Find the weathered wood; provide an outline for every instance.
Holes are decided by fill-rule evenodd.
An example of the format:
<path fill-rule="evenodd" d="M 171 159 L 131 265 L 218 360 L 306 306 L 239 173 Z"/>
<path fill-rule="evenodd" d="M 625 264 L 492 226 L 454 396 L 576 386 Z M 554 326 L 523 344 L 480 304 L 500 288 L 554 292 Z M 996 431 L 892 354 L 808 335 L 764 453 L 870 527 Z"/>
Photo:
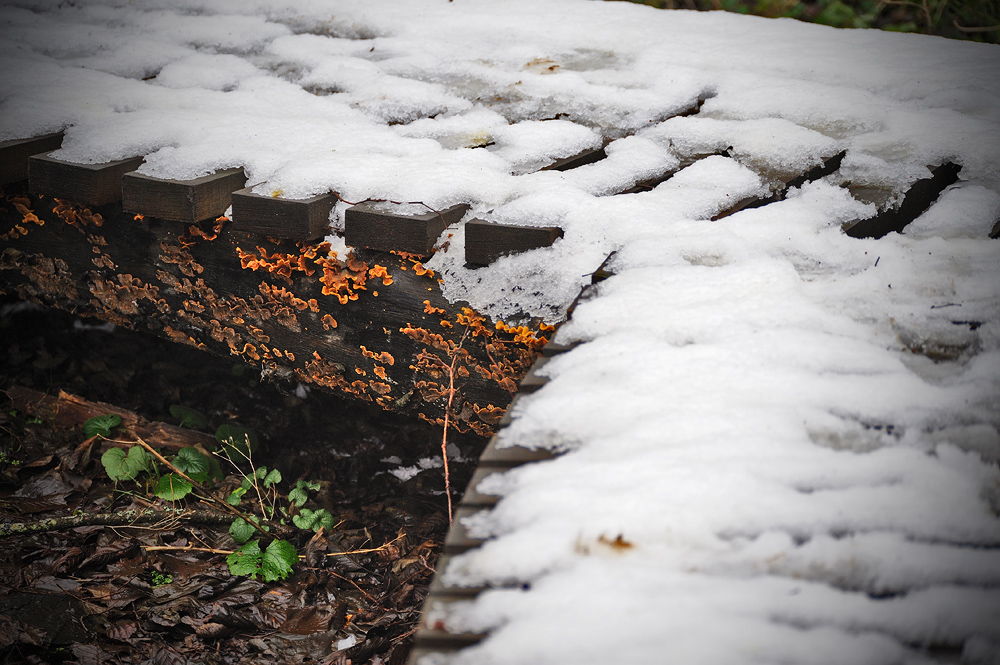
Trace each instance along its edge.
<path fill-rule="evenodd" d="M 742 210 L 764 206 L 784 199 L 790 189 L 800 187 L 805 184 L 829 175 L 837 171 L 846 155 L 846 151 L 841 151 L 804 173 L 785 180 L 772 189 L 771 193 L 762 197 L 748 197 L 741 199 L 714 216 L 711 220 L 715 221 L 731 215 Z"/>
<path fill-rule="evenodd" d="M 904 228 L 922 214 L 940 195 L 946 188 L 957 181 L 962 166 L 948 162 L 931 169 L 932 176 L 915 182 L 906 193 L 898 206 L 886 208 L 870 218 L 857 221 L 844 226 L 844 230 L 847 235 L 857 238 L 880 238 L 892 232 L 902 232 Z"/>
<path fill-rule="evenodd" d="M 564 171 L 573 169 L 605 159 L 607 156 L 604 147 L 595 149 L 587 149 L 569 157 L 560 159 L 542 168 L 543 171 L 548 170 Z"/>
<path fill-rule="evenodd" d="M 248 188 L 232 193 L 232 215 L 235 231 L 298 241 L 311 241 L 325 236 L 329 231 L 329 215 L 338 199 L 335 194 L 323 194 L 300 200 L 285 199 L 255 194 Z"/>
<path fill-rule="evenodd" d="M 7 197 L 14 204 L 0 211 L 0 291 L 133 329 L 146 329 L 177 342 L 240 359 L 261 368 L 265 377 L 282 382 L 309 384 L 442 425 L 448 401 L 448 369 L 457 355 L 454 398 L 450 421 L 455 428 L 488 436 L 495 428 L 515 392 L 517 381 L 527 372 L 546 340 L 540 331 L 525 337 L 522 331 L 500 329 L 460 303 L 448 303 L 435 276 L 413 256 L 358 250 L 338 257 L 327 243 L 300 244 L 237 232 L 227 219 L 184 226 L 152 217 L 137 220 L 117 206 L 107 206 L 98 212 L 64 202 L 16 194 Z"/>
<path fill-rule="evenodd" d="M 98 164 L 79 164 L 56 159 L 46 155 L 34 155 L 29 158 L 29 189 L 32 194 L 40 195 L 72 201 L 91 206 L 100 206 L 120 201 L 122 197 L 122 178 L 126 172 L 133 171 L 141 165 L 143 157 L 138 157 Z"/>
<path fill-rule="evenodd" d="M 998 220 L 989 233 L 989 237 L 993 239 L 1000 238 L 1000 220 Z"/>
<path fill-rule="evenodd" d="M 563 236 L 562 228 L 555 227 L 530 227 L 500 224 L 474 219 L 465 224 L 465 259 L 468 266 L 487 266 L 504 255 L 519 253 L 538 248 L 551 246 L 555 240 Z"/>
<path fill-rule="evenodd" d="M 231 202 L 233 192 L 246 184 L 246 177 L 241 167 L 221 171 L 202 177 L 185 181 L 155 178 L 135 172 L 125 173 L 122 180 L 122 207 L 125 212 L 185 223 L 192 223 L 216 218 L 225 213 Z"/>
<path fill-rule="evenodd" d="M 13 408 L 39 418 L 49 421 L 59 428 L 71 428 L 81 425 L 92 417 L 114 414 L 120 416 L 122 421 L 116 432 L 116 438 L 134 441 L 137 436 L 153 447 L 173 450 L 200 445 L 209 449 L 216 444 L 215 438 L 209 434 L 157 421 L 150 422 L 132 412 L 106 403 L 90 401 L 78 396 L 61 391 L 54 397 L 16 384 L 5 391 Z"/>
<path fill-rule="evenodd" d="M 425 257 L 430 255 L 435 243 L 446 227 L 461 220 L 470 207 L 462 204 L 438 211 L 414 214 L 398 214 L 393 212 L 394 204 L 383 202 L 364 202 L 346 209 L 345 218 L 345 241 L 348 246 L 384 251 L 403 252 Z"/>
<path fill-rule="evenodd" d="M 63 133 L 59 132 L 31 138 L 11 140 L 0 142 L 0 186 L 28 179 L 28 166 L 29 158 L 33 155 L 55 151 L 60 148 L 63 138 Z"/>

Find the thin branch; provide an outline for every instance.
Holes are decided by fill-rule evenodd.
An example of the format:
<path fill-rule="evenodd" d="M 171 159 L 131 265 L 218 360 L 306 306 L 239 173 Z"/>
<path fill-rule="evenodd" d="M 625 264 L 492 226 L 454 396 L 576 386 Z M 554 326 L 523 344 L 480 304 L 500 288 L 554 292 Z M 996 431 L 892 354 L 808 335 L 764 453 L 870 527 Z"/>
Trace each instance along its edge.
<path fill-rule="evenodd" d="M 969 33 L 976 33 L 1000 31 L 1000 24 L 986 27 L 968 27 L 960 25 L 956 19 L 954 19 L 953 24 L 955 28 L 962 32 Z"/>
<path fill-rule="evenodd" d="M 391 541 L 389 541 L 379 547 L 348 551 L 341 552 L 327 553 L 328 557 L 344 555 L 350 555 L 368 553 L 380 551 L 402 538 L 405 534 L 401 534 Z M 305 557 L 300 555 L 300 559 Z"/>
<path fill-rule="evenodd" d="M 153 551 L 180 551 L 203 552 L 218 554 L 229 555 L 235 552 L 231 550 L 224 550 L 204 547 L 184 546 L 145 546 L 139 545 L 142 549 L 148 552 Z"/>
<path fill-rule="evenodd" d="M 137 437 L 136 441 L 144 448 L 158 459 L 162 463 L 188 482 L 194 487 L 199 488 L 206 498 L 214 504 L 220 506 L 228 512 L 243 519 L 256 530 L 266 537 L 273 537 L 268 532 L 264 530 L 260 524 L 234 507 L 214 496 L 199 483 L 182 472 L 170 462 L 141 439 Z"/>
<path fill-rule="evenodd" d="M 450 416 L 455 393 L 454 380 L 456 364 L 470 329 L 471 324 L 466 326 L 461 339 L 454 352 L 450 353 L 452 361 L 448 369 L 449 383 L 447 404 L 445 409 L 442 442 L 441 447 L 446 491 L 449 525 L 452 525 L 453 517 L 452 501 L 450 489 L 450 477 L 447 450 L 447 438 L 450 421 Z"/>
<path fill-rule="evenodd" d="M 94 513 L 52 518 L 31 522 L 20 522 L 0 524 L 0 537 L 14 536 L 87 526 L 126 527 L 141 524 L 152 524 L 163 521 L 183 521 L 207 524 L 219 524 L 227 522 L 229 518 L 214 511 L 193 511 L 182 509 L 143 509 L 141 510 L 126 510 L 113 513 Z"/>

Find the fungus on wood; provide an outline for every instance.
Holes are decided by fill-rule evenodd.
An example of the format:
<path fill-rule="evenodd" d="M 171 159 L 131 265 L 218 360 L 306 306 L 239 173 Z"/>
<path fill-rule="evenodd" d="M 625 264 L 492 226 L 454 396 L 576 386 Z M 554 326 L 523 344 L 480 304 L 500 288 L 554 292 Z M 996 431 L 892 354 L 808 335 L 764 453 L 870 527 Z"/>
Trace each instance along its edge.
<path fill-rule="evenodd" d="M 177 342 L 247 361 L 275 381 L 313 385 L 442 425 L 451 386 L 455 391 L 449 422 L 456 430 L 490 434 L 502 416 L 521 377 L 527 372 L 544 342 L 550 328 L 489 322 L 471 309 L 445 300 L 434 272 L 424 267 L 418 255 L 356 249 L 342 257 L 325 242 L 297 242 L 239 232 L 228 218 L 185 224 L 125 213 L 118 204 L 105 206 L 99 212 L 79 204 L 34 196 L 15 186 L 5 188 L 0 221 L 0 292 L 136 329 L 144 329 Z M 454 383 L 444 381 L 443 366 L 455 367 Z"/>

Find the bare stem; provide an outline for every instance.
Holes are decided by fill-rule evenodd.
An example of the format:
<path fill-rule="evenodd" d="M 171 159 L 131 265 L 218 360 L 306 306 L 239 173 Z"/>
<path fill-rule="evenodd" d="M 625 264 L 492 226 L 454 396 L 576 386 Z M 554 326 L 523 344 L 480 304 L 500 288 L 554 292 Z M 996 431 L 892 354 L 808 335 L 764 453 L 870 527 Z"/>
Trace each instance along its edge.
<path fill-rule="evenodd" d="M 450 476 L 447 449 L 447 437 L 450 424 L 450 416 L 455 393 L 454 381 L 456 365 L 462 348 L 470 329 L 470 325 L 467 325 L 460 341 L 455 350 L 450 353 L 452 361 L 447 371 L 449 379 L 448 400 L 445 412 L 441 449 L 442 454 L 447 501 L 449 525 L 453 522 L 453 512 L 450 485 Z"/>

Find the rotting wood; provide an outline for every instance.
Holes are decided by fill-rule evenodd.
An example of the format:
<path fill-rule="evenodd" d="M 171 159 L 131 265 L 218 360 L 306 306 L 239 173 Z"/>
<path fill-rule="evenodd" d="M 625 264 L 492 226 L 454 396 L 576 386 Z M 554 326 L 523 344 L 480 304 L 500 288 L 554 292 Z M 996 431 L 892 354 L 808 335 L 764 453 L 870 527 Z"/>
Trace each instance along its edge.
<path fill-rule="evenodd" d="M 892 232 L 902 232 L 904 228 L 922 214 L 940 195 L 946 188 L 957 181 L 962 166 L 947 162 L 931 169 L 931 177 L 919 180 L 912 184 L 897 206 L 891 206 L 879 212 L 873 217 L 846 224 L 843 228 L 846 234 L 855 238 L 880 238 Z"/>
<path fill-rule="evenodd" d="M 399 204 L 372 201 L 359 203 L 347 209 L 345 216 L 345 241 L 348 246 L 383 251 L 404 252 L 426 257 L 430 255 L 437 240 L 448 226 L 459 221 L 469 209 L 469 205 L 461 204 L 439 211 L 429 209 L 423 213 L 398 213 L 393 211 Z"/>
<path fill-rule="evenodd" d="M 63 136 L 62 131 L 31 138 L 11 140 L 0 142 L 0 186 L 28 179 L 28 172 L 29 158 L 33 155 L 55 151 L 61 147 Z"/>
<path fill-rule="evenodd" d="M 113 513 L 92 513 L 45 519 L 32 522 L 7 522 L 0 524 L 0 538 L 94 525 L 116 527 L 128 527 L 134 525 L 141 525 L 182 522 L 204 524 L 226 524 L 232 522 L 233 516 L 215 511 L 195 511 L 183 509 L 142 509 L 138 510 L 126 510 Z"/>
<path fill-rule="evenodd" d="M 474 219 L 465 224 L 465 261 L 468 266 L 487 266 L 502 256 L 550 246 L 563 235 L 562 229 L 557 227 L 530 227 L 500 224 Z"/>
<path fill-rule="evenodd" d="M 122 197 L 122 178 L 124 174 L 133 171 L 142 164 L 143 157 L 137 157 L 97 164 L 82 164 L 69 162 L 46 155 L 34 155 L 29 158 L 29 189 L 32 194 L 61 199 L 89 206 L 100 206 L 120 201 Z"/>
<path fill-rule="evenodd" d="M 449 385 L 440 368 L 468 329 L 468 337 L 456 363 L 456 394 L 448 422 L 456 429 L 489 436 L 503 415 L 519 380 L 530 367 L 552 328 L 540 324 L 511 326 L 487 320 L 461 303 L 451 304 L 442 295 L 437 277 L 415 255 L 357 250 L 340 257 L 325 243 L 299 243 L 236 232 L 228 218 L 184 226 L 151 217 L 137 219 L 113 205 L 95 209 L 36 197 L 9 188 L 0 218 L 0 291 L 132 329 L 145 329 L 174 341 L 239 359 L 261 368 L 264 377 L 292 387 L 297 383 L 312 385 L 443 426 Z"/>
<path fill-rule="evenodd" d="M 248 188 L 232 193 L 232 219 L 236 231 L 297 241 L 311 241 L 323 237 L 328 233 L 330 213 L 338 199 L 337 194 L 323 194 L 300 200 L 286 199 L 256 194 Z"/>
<path fill-rule="evenodd" d="M 122 206 L 124 211 L 183 223 L 194 223 L 216 218 L 225 213 L 230 205 L 233 192 L 246 184 L 246 177 L 241 167 L 219 171 L 199 178 L 184 181 L 156 178 L 135 172 L 125 173 L 122 180 Z"/>
<path fill-rule="evenodd" d="M 120 416 L 122 420 L 115 433 L 115 438 L 130 441 L 141 438 L 153 446 L 175 451 L 185 447 L 201 446 L 208 449 L 216 444 L 215 438 L 209 434 L 157 421 L 148 421 L 130 411 L 106 403 L 90 401 L 78 396 L 61 391 L 54 397 L 16 384 L 5 391 L 11 402 L 11 408 L 48 421 L 61 428 L 71 428 L 81 425 L 92 417 L 114 414 Z"/>

